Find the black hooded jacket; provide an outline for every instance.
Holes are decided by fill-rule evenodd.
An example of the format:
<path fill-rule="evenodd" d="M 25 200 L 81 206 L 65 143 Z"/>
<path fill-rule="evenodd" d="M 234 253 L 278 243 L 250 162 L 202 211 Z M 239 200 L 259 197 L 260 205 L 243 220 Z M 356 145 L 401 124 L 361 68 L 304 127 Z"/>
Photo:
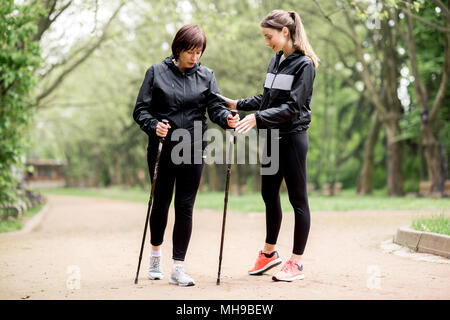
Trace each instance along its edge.
<path fill-rule="evenodd" d="M 225 129 L 229 128 L 227 124 L 227 117 L 230 113 L 226 107 L 225 101 L 216 95 L 219 91 L 213 71 L 196 63 L 193 68 L 186 69 L 183 74 L 172 61 L 173 57 L 167 57 L 166 59 L 153 65 L 146 71 L 145 78 L 139 92 L 133 113 L 133 117 L 143 131 L 147 133 L 150 138 L 156 137 L 156 127 L 159 121 L 167 119 L 171 127 L 165 140 L 170 139 L 172 131 L 179 128 L 187 129 L 192 135 L 194 128 L 194 121 L 202 121 L 203 132 L 207 129 L 206 114 L 207 110 L 210 119 Z"/>
<path fill-rule="evenodd" d="M 251 111 L 260 110 L 255 115 L 258 128 L 271 129 L 279 129 L 280 136 L 291 134 L 307 130 L 311 119 L 311 112 L 310 105 L 313 88 L 313 83 L 315 76 L 315 69 L 312 60 L 297 50 L 280 63 L 280 58 L 283 53 L 281 50 L 272 58 L 267 71 L 263 94 L 245 99 L 240 99 L 237 104 L 237 110 Z"/>

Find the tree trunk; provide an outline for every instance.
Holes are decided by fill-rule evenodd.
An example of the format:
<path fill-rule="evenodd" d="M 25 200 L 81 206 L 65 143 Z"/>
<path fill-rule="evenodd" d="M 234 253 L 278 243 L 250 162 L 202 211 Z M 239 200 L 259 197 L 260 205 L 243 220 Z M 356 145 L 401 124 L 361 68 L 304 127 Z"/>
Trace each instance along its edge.
<path fill-rule="evenodd" d="M 247 185 L 248 173 L 248 169 L 247 171 L 248 164 L 243 164 L 245 165 L 235 165 L 235 170 L 238 170 L 239 180 L 239 194 L 243 194 L 247 193 Z"/>
<path fill-rule="evenodd" d="M 330 97 L 334 96 L 334 90 L 330 90 L 331 87 L 334 88 L 334 85 L 330 87 L 330 81 L 328 76 L 328 72 L 324 72 L 324 86 L 325 98 L 323 110 L 322 125 L 322 140 L 323 142 L 327 141 L 328 142 L 331 140 L 329 132 L 330 131 L 328 117 L 328 110 L 330 106 Z M 312 180 L 312 182 L 317 190 L 320 185 L 320 175 L 322 170 L 323 162 L 323 158 L 329 156 L 329 148 L 328 150 L 329 143 L 321 143 L 319 147 L 320 148 L 318 161 L 317 162 L 317 170 Z M 326 46 L 327 62 L 329 59 L 329 55 L 330 51 L 327 42 Z"/>
<path fill-rule="evenodd" d="M 257 193 L 259 193 L 261 190 L 261 180 L 260 169 L 259 165 L 254 165 L 253 168 L 253 191 Z"/>
<path fill-rule="evenodd" d="M 238 169 L 236 164 L 232 164 L 231 168 L 230 183 L 230 188 L 229 190 L 230 194 L 235 195 L 240 195 L 240 189 Z"/>
<path fill-rule="evenodd" d="M 441 169 L 442 164 L 436 139 L 434 132 L 434 125 L 437 114 L 445 98 L 447 85 L 450 72 L 450 59 L 449 36 L 444 33 L 445 42 L 443 72 L 441 82 L 431 110 L 428 109 L 431 93 L 427 91 L 419 72 L 419 66 L 416 54 L 416 48 L 413 23 L 409 6 L 405 12 L 408 13 L 406 17 L 407 27 L 407 37 L 405 37 L 414 77 L 415 90 L 421 107 L 421 120 L 420 124 L 421 138 L 421 142 L 427 165 L 428 178 L 431 183 L 430 193 L 442 191 L 441 184 L 443 188 L 443 173 Z M 444 25 L 448 25 L 447 20 L 444 20 Z M 412 1 L 410 0 L 408 4 L 412 5 Z"/>
<path fill-rule="evenodd" d="M 431 183 L 430 192 L 431 193 L 442 191 L 440 187 L 442 178 L 441 169 L 440 157 L 438 147 L 433 131 L 433 123 L 427 122 L 422 121 L 420 126 L 422 138 L 422 143 L 427 164 L 428 179 Z"/>
<path fill-rule="evenodd" d="M 120 163 L 119 159 L 116 158 L 112 169 L 110 172 L 111 181 L 111 185 L 120 185 L 121 183 L 121 170 Z"/>
<path fill-rule="evenodd" d="M 386 120 L 385 127 L 387 142 L 387 178 L 388 196 L 399 196 L 403 195 L 402 165 L 402 159 L 403 143 L 400 141 L 396 141 L 397 136 L 400 135 L 400 129 L 398 125 L 398 121 L 396 119 Z"/>
<path fill-rule="evenodd" d="M 400 78 L 399 69 L 399 63 L 398 54 L 396 50 L 397 38 L 395 33 L 386 20 L 382 22 L 382 31 L 383 41 L 381 41 L 381 45 L 384 57 L 382 67 L 382 87 L 384 94 L 383 98 L 388 110 L 386 114 L 379 115 L 386 132 L 387 142 L 387 154 L 388 158 L 387 169 L 387 180 L 388 194 L 391 196 L 398 196 L 403 195 L 402 162 L 403 143 L 395 140 L 401 133 L 399 122 L 402 116 L 403 109 L 398 96 L 398 79 Z"/>
<path fill-rule="evenodd" d="M 208 165 L 208 177 L 209 187 L 209 191 L 215 192 L 219 190 L 219 184 L 217 174 L 217 168 L 216 164 L 210 164 L 212 165 Z"/>
<path fill-rule="evenodd" d="M 357 189 L 357 193 L 361 195 L 372 194 L 372 183 L 374 167 L 374 151 L 381 127 L 376 111 L 373 116 L 370 130 L 365 142 L 364 149 L 364 156 L 363 165 L 359 177 Z"/>

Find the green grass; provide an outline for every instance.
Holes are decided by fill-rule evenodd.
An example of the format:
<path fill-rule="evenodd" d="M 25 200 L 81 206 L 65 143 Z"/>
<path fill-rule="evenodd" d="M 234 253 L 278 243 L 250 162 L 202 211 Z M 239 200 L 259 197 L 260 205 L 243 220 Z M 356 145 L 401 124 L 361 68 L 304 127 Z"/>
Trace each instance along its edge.
<path fill-rule="evenodd" d="M 19 230 L 23 227 L 25 219 L 33 216 L 39 212 L 41 211 L 44 206 L 44 204 L 39 204 L 24 212 L 22 216 L 20 218 L 12 220 L 8 219 L 9 220 L 0 220 L 0 233 L 15 231 Z"/>
<path fill-rule="evenodd" d="M 311 211 L 338 211 L 361 210 L 415 210 L 426 209 L 439 211 L 444 210 L 450 210 L 450 199 L 411 198 L 399 197 L 387 197 L 383 191 L 378 191 L 372 196 L 356 196 L 354 190 L 344 190 L 338 196 L 331 197 L 309 194 L 309 203 Z M 110 199 L 148 203 L 149 192 L 138 188 L 134 188 L 112 187 L 113 188 L 91 189 L 62 188 L 38 190 L 44 194 L 51 194 L 92 197 L 98 197 Z M 250 193 L 241 196 L 229 195 L 228 209 L 232 211 L 247 212 L 264 212 L 265 208 L 264 203 L 259 193 Z M 223 210 L 224 200 L 224 192 L 199 192 L 195 204 L 195 209 L 204 209 Z M 287 193 L 281 193 L 281 202 L 283 211 L 292 211 L 292 206 L 290 205 Z"/>
<path fill-rule="evenodd" d="M 450 235 L 450 217 L 443 214 L 435 215 L 431 217 L 421 217 L 413 220 L 411 227 L 416 230 L 421 231 L 437 233 L 446 235 Z"/>
<path fill-rule="evenodd" d="M 122 200 L 136 202 L 148 202 L 149 195 L 146 191 L 139 188 L 112 187 L 108 188 L 69 188 L 61 187 L 63 188 L 58 188 L 40 189 L 37 191 L 43 194 L 50 194 L 70 196 L 77 196 L 88 197 L 103 198 L 115 200 Z"/>

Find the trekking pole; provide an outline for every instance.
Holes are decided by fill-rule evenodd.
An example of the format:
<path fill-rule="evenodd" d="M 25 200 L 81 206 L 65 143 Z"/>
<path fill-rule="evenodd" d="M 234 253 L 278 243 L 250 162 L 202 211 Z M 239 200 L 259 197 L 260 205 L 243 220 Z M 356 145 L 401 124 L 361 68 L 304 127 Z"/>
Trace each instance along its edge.
<path fill-rule="evenodd" d="M 137 284 L 142 257 L 144 247 L 145 243 L 146 234 L 148 226 L 150 212 L 152 205 L 154 193 L 157 177 L 159 162 L 162 149 L 163 143 L 165 139 L 164 137 L 159 138 L 159 142 L 156 161 L 155 164 L 154 173 L 151 188 L 150 198 L 149 199 L 147 212 L 144 231 L 141 246 L 138 265 L 135 279 L 134 283 Z M 168 124 L 168 120 L 163 119 L 162 122 L 167 125 Z"/>
<path fill-rule="evenodd" d="M 225 191 L 224 206 L 222 226 L 221 243 L 220 248 L 219 263 L 217 280 L 216 284 L 220 286 L 220 279 L 221 267 L 222 257 L 224 238 L 225 225 L 226 221 L 226 216 L 228 200 L 229 185 L 231 172 L 231 166 L 233 159 L 233 155 L 235 140 L 234 131 L 231 135 L 229 149 L 229 159 L 227 169 L 226 184 Z M 234 110 L 230 110 L 232 114 L 233 118 L 237 113 L 237 110 L 232 109 Z"/>

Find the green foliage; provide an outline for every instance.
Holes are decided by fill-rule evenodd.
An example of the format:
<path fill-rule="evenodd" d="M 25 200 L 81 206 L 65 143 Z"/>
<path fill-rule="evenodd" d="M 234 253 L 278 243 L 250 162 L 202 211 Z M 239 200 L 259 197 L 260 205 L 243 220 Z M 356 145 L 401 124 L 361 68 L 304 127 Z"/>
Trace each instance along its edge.
<path fill-rule="evenodd" d="M 16 5 L 13 0 L 1 0 L 0 5 L 0 91 L 0 206 L 12 202 L 16 199 L 15 187 L 17 180 L 13 167 L 17 168 L 21 166 L 21 159 L 28 140 L 26 132 L 34 112 L 30 107 L 32 102 L 31 93 L 36 84 L 37 77 L 34 70 L 40 65 L 40 55 L 39 44 L 30 40 L 37 30 L 36 22 L 42 11 L 39 5 L 35 4 Z"/>
<path fill-rule="evenodd" d="M 442 152 L 447 160 L 450 159 L 450 103 L 449 105 L 450 98 L 450 94 L 448 91 L 445 99 L 446 105 L 441 108 L 440 113 L 440 118 L 437 125 L 439 129 L 438 134 L 439 145 L 443 149 Z M 447 173 L 449 169 L 450 170 L 448 160 L 446 165 L 447 169 Z"/>
<path fill-rule="evenodd" d="M 374 108 L 368 100 L 367 88 L 355 89 L 350 83 L 362 83 L 361 73 L 357 70 L 354 44 L 344 35 L 328 24 L 312 1 L 268 1 L 238 0 L 224 1 L 188 0 L 193 10 L 187 10 L 181 2 L 173 0 L 165 1 L 135 1 L 125 9 L 126 16 L 133 17 L 133 24 L 122 18 L 115 21 L 109 33 L 109 38 L 43 102 L 33 128 L 34 146 L 27 152 L 31 156 L 66 160 L 66 175 L 71 186 L 103 186 L 123 184 L 148 188 L 148 176 L 146 160 L 147 137 L 134 122 L 132 114 L 137 94 L 147 68 L 170 55 L 170 44 L 177 29 L 185 23 L 196 23 L 202 26 L 208 38 L 207 48 L 201 59 L 202 64 L 214 70 L 221 92 L 234 99 L 252 96 L 261 93 L 268 64 L 274 53 L 265 44 L 259 25 L 267 13 L 276 8 L 296 11 L 301 14 L 310 42 L 321 60 L 316 76 L 312 101 L 312 120 L 309 132 L 308 170 L 309 180 L 318 186 L 335 181 L 342 182 L 347 189 L 355 187 L 363 159 L 362 144 L 367 137 Z M 400 122 L 402 133 L 398 138 L 405 142 L 403 177 L 406 192 L 417 189 L 421 169 L 419 115 L 413 81 L 408 88 L 411 99 L 410 111 L 405 113 Z M 442 38 L 428 27 L 415 21 L 414 26 L 417 42 L 420 71 L 424 78 L 426 86 L 436 91 L 442 68 Z M 382 80 L 379 64 L 384 58 L 372 42 L 377 31 L 365 28 L 363 16 L 354 15 L 358 35 L 363 42 L 363 51 L 370 56 L 368 64 L 379 84 Z M 382 128 L 375 149 L 375 165 L 373 183 L 375 190 L 386 186 L 386 139 Z M 441 146 L 450 153 L 450 108 L 442 107 L 439 132 Z M 345 29 L 346 23 L 341 9 L 333 2 L 320 1 L 325 13 L 329 13 L 336 25 Z M 205 186 L 209 187 L 214 184 L 209 172 L 217 176 L 219 190 L 223 185 L 222 166 L 206 166 L 204 173 Z M 258 184 L 259 176 L 249 165 L 244 173 L 239 172 L 239 181 L 249 189 Z M 426 2 L 416 14 L 436 23 L 440 21 L 432 6 Z M 72 46 L 69 52 L 75 52 L 89 42 L 89 35 Z M 402 40 L 400 31 L 404 31 L 404 20 L 399 19 L 395 27 L 395 36 Z M 337 44 L 349 66 L 343 66 L 333 44 Z M 393 0 L 382 8 L 404 6 L 404 2 Z M 398 67 L 409 66 L 406 52 L 401 57 Z M 368 2 L 355 1 L 362 14 Z M 392 18 L 385 9 L 383 19 Z"/>
<path fill-rule="evenodd" d="M 418 70 L 424 85 L 428 92 L 429 98 L 428 108 L 431 110 L 434 98 L 438 91 L 444 68 L 444 51 L 445 39 L 441 32 L 428 26 L 420 21 L 413 20 L 414 36 L 416 41 L 417 59 Z M 424 157 L 420 148 L 421 143 L 420 123 L 421 111 L 416 94 L 413 80 L 408 88 L 412 103 L 409 111 L 404 114 L 400 122 L 402 134 L 397 138 L 417 147 L 410 149 L 411 156 L 415 153 L 419 155 L 418 157 L 409 157 L 403 168 L 405 175 L 405 191 L 417 191 L 420 180 L 426 180 L 426 173 L 422 173 L 423 177 L 419 175 L 421 163 L 420 162 Z M 441 149 L 443 165 L 450 159 L 450 122 L 450 105 L 448 102 L 450 98 L 450 94 L 448 90 L 447 96 L 439 113 L 435 128 L 435 134 L 439 145 Z M 416 10 L 421 17 L 437 25 L 441 24 L 444 19 L 443 15 L 436 12 L 436 5 L 427 0 L 424 4 L 419 5 L 415 4 Z M 408 61 L 407 66 L 411 69 Z M 411 166 L 414 161 L 416 164 Z"/>
<path fill-rule="evenodd" d="M 397 138 L 396 140 L 401 141 L 411 140 L 417 143 L 421 142 L 420 141 L 420 111 L 418 108 L 414 108 L 412 111 L 405 113 L 399 123 L 402 130 L 401 134 Z"/>

